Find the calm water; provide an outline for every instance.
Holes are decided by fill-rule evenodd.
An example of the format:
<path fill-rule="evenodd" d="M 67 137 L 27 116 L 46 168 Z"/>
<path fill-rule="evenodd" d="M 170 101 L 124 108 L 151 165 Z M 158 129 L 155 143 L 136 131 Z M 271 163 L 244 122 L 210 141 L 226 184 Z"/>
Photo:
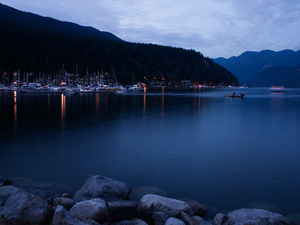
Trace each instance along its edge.
<path fill-rule="evenodd" d="M 159 187 L 161 193 L 168 197 L 177 198 L 185 197 L 215 206 L 219 212 L 226 212 L 237 208 L 263 204 L 275 207 L 283 214 L 300 213 L 300 89 L 293 89 L 281 94 L 273 94 L 264 89 L 235 89 L 235 93 L 245 93 L 245 99 L 233 99 L 222 96 L 234 90 L 228 89 L 216 89 L 203 91 L 159 89 L 145 92 L 123 94 L 109 93 L 88 93 L 66 96 L 59 94 L 25 94 L 14 92 L 0 92 L 0 176 L 7 178 L 20 177 L 28 177 L 36 181 L 47 181 L 63 184 L 75 191 L 81 187 L 87 178 L 87 174 L 102 175 L 129 183 L 134 191 L 143 186 Z"/>

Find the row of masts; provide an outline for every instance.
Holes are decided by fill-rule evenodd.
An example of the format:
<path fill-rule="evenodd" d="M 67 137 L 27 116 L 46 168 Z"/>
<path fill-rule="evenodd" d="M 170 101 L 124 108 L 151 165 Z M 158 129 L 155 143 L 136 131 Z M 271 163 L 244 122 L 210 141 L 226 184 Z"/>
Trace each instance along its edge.
<path fill-rule="evenodd" d="M 77 71 L 77 64 L 76 66 L 76 73 L 74 74 L 67 73 L 64 69 L 64 67 L 56 74 L 50 74 L 46 75 L 45 73 L 39 73 L 34 75 L 33 73 L 29 72 L 25 72 L 21 74 L 19 69 L 18 71 L 13 73 L 13 83 L 19 86 L 30 83 L 31 82 L 35 83 L 39 83 L 42 85 L 66 85 L 71 86 L 79 84 L 84 85 L 91 85 L 95 86 L 104 85 L 104 81 L 108 83 L 116 81 L 115 80 L 115 74 L 112 80 L 110 80 L 107 73 L 104 74 L 102 69 L 102 72 L 99 71 L 96 73 L 89 74 L 88 69 L 87 70 L 87 74 L 82 77 L 80 77 Z M 104 79 L 105 75 L 107 79 L 105 80 Z"/>

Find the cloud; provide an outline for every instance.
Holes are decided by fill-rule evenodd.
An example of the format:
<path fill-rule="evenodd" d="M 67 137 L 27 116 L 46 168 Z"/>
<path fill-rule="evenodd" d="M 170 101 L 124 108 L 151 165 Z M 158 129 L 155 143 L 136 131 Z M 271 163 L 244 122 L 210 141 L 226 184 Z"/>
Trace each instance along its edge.
<path fill-rule="evenodd" d="M 229 57 L 233 55 L 238 55 L 247 50 L 258 51 L 265 49 L 280 50 L 288 48 L 299 50 L 300 8 L 299 0 L 213 0 L 209 1 L 201 0 L 196 1 L 192 0 L 181 1 L 177 0 L 170 1 L 148 0 L 103 0 L 99 1 L 95 0 L 79 0 L 75 2 L 71 0 L 54 0 L 50 1 L 30 0 L 2 0 L 3 3 L 19 9 L 58 19 L 77 23 L 81 25 L 92 26 L 102 31 L 108 31 L 129 42 L 146 43 L 151 43 L 197 50 L 210 57 Z"/>

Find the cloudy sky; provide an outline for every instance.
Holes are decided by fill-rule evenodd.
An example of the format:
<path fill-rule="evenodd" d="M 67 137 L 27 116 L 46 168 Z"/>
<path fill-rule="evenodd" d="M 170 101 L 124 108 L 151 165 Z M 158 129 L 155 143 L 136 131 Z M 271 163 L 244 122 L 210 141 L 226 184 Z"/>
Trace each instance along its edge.
<path fill-rule="evenodd" d="M 31 12 L 39 15 L 52 17 L 59 20 L 77 23 L 81 25 L 94 27 L 102 31 L 109 31 L 125 41 L 141 43 L 151 43 L 188 49 L 193 49 L 200 52 L 204 55 L 212 58 L 237 56 L 246 51 L 260 51 L 266 49 L 277 51 L 287 49 L 300 50 L 300 0 L 294 0 L 180 0 L 147 0 L 53 0 L 49 1 L 39 0 L 1 0 L 1 3 L 23 11 Z"/>

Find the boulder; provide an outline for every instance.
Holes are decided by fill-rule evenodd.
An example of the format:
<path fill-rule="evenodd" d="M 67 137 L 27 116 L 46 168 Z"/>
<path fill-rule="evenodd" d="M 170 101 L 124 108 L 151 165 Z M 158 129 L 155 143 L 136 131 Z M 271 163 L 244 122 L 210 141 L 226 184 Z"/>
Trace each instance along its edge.
<path fill-rule="evenodd" d="M 183 201 L 189 205 L 195 215 L 197 215 L 201 217 L 207 214 L 208 210 L 208 207 L 193 200 L 185 198 L 182 198 L 179 200 Z"/>
<path fill-rule="evenodd" d="M 130 220 L 137 217 L 137 202 L 131 201 L 115 201 L 113 202 L 108 202 L 108 205 L 112 220 L 111 222 L 116 222 L 124 220 Z"/>
<path fill-rule="evenodd" d="M 24 191 L 18 188 L 11 186 L 4 186 L 0 187 L 0 201 L 2 201 L 3 206 L 7 200 L 12 194 L 16 194 L 19 193 L 24 192 Z"/>
<path fill-rule="evenodd" d="M 205 220 L 198 216 L 191 216 L 185 213 L 186 212 L 181 212 L 178 217 L 178 219 L 182 220 L 186 225 L 200 225 L 201 222 Z"/>
<path fill-rule="evenodd" d="M 221 213 L 217 213 L 214 218 L 213 223 L 213 225 L 220 225 L 225 223 L 228 219 L 228 218 L 225 214 Z"/>
<path fill-rule="evenodd" d="M 111 220 L 109 210 L 107 206 L 105 201 L 99 198 L 95 199 L 82 201 L 74 205 L 69 211 L 72 216 L 82 221 L 88 219 L 92 219 L 101 224 L 101 223 L 108 222 Z"/>
<path fill-rule="evenodd" d="M 45 202 L 44 200 L 37 196 L 26 192 L 18 188 L 11 186 L 4 186 L 0 188 L 0 198 L 4 200 L 4 205 L 0 212 L 0 224 L 43 224 L 48 223 L 51 219 L 53 212 L 52 207 Z"/>
<path fill-rule="evenodd" d="M 293 223 L 281 214 L 271 212 L 267 210 L 261 209 L 257 209 L 243 208 L 241 209 L 235 210 L 226 214 L 226 215 L 225 217 L 224 215 L 222 220 L 221 225 L 237 225 L 242 224 L 261 225 L 291 225 L 295 223 Z M 215 222 L 215 220 L 213 224 L 217 224 Z"/>
<path fill-rule="evenodd" d="M 86 223 L 82 222 L 79 220 L 73 217 L 63 206 L 59 205 L 56 208 L 52 221 L 52 225 L 89 225 Z"/>
<path fill-rule="evenodd" d="M 131 192 L 131 186 L 123 182 L 119 181 L 106 177 L 98 175 L 89 178 L 85 183 L 81 189 L 77 191 L 73 199 L 77 202 L 88 200 L 95 198 L 101 198 L 107 201 L 109 201 L 128 200 Z"/>
<path fill-rule="evenodd" d="M 74 204 L 75 206 L 75 201 L 72 199 L 64 197 L 58 197 L 53 200 L 53 205 L 56 206 L 60 205 L 63 206 L 68 212 L 72 207 Z"/>
<path fill-rule="evenodd" d="M 165 225 L 184 225 L 186 224 L 182 221 L 176 218 L 172 217 L 171 217 L 166 221 Z"/>
<path fill-rule="evenodd" d="M 154 212 L 153 214 L 153 218 L 155 225 L 164 225 L 165 223 L 169 218 L 169 217 L 166 213 L 162 212 Z"/>
<path fill-rule="evenodd" d="M 140 219 L 135 218 L 131 220 L 125 220 L 118 222 L 110 224 L 112 225 L 148 225 L 146 222 Z"/>
<path fill-rule="evenodd" d="M 153 221 L 153 213 L 156 212 L 162 212 L 166 213 L 169 217 L 178 217 L 179 215 L 182 211 L 192 216 L 193 214 L 194 216 L 193 212 L 189 206 L 184 202 L 176 199 L 168 198 L 152 194 L 147 194 L 141 198 L 138 204 L 138 208 L 137 210 L 139 217 L 148 221 Z"/>

